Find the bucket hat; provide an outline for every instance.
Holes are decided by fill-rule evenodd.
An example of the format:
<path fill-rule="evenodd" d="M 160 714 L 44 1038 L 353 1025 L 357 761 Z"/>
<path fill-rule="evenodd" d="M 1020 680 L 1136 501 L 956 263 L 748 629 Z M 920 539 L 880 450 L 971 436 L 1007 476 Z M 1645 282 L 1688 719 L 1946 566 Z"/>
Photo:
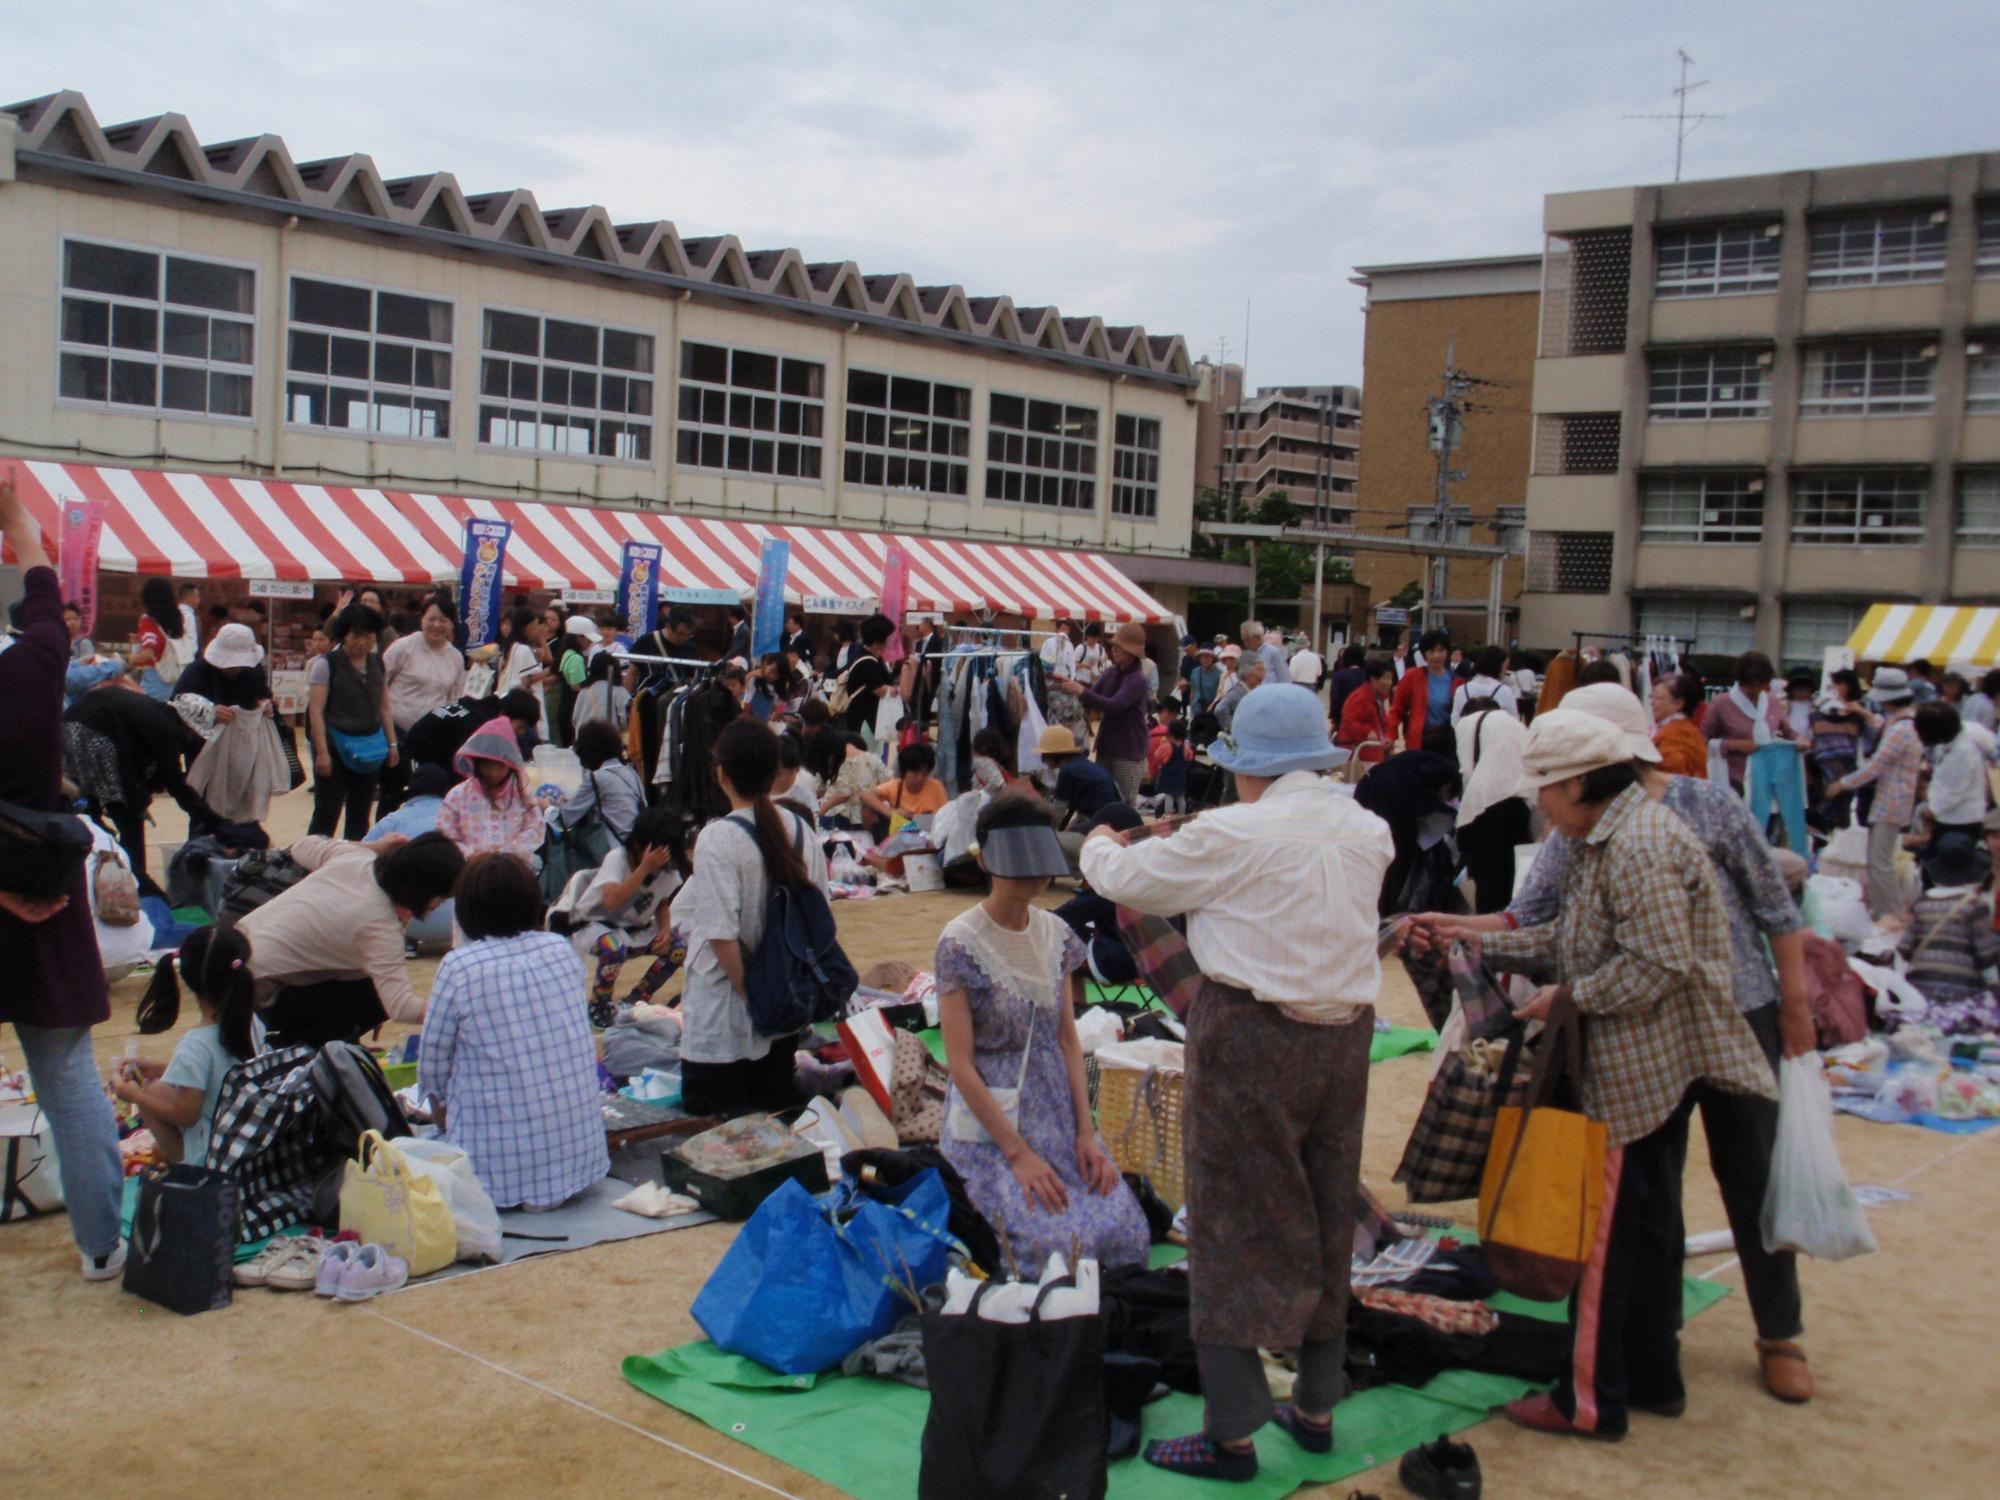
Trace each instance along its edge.
<path fill-rule="evenodd" d="M 1884 666 L 1876 669 L 1868 695 L 1880 704 L 1886 704 L 1910 701 L 1914 695 L 1907 672 L 1901 668 Z"/>
<path fill-rule="evenodd" d="M 1658 763 L 1662 757 L 1654 742 L 1652 714 L 1636 695 L 1619 684 L 1606 682 L 1570 690 L 1561 701 L 1562 708 L 1590 714 L 1611 724 L 1627 735 L 1631 758 L 1651 763 Z"/>
<path fill-rule="evenodd" d="M 1053 755 L 1076 755 L 1081 753 L 1081 748 L 1072 731 L 1062 725 L 1050 725 L 1044 729 L 1037 743 L 1037 752 L 1045 757 Z"/>
<path fill-rule="evenodd" d="M 1545 786 L 1607 766 L 1629 762 L 1633 758 L 1630 737 L 1607 719 L 1583 711 L 1562 707 L 1537 715 L 1523 747 L 1520 795 L 1531 796 Z"/>
<path fill-rule="evenodd" d="M 258 666 L 264 660 L 264 651 L 258 643 L 251 627 L 240 623 L 231 623 L 221 627 L 203 652 L 203 659 L 218 669 L 245 668 Z"/>
<path fill-rule="evenodd" d="M 1114 645 L 1136 655 L 1144 657 L 1146 650 L 1146 636 L 1144 627 L 1136 623 L 1129 622 L 1119 626 L 1113 638 Z"/>
<path fill-rule="evenodd" d="M 1236 710 L 1231 729 L 1208 747 L 1212 761 L 1230 771 L 1257 777 L 1276 777 L 1292 771 L 1332 769 L 1346 763 L 1349 753 L 1330 744 L 1326 711 L 1315 694 L 1294 684 L 1263 684 L 1247 693 Z"/>

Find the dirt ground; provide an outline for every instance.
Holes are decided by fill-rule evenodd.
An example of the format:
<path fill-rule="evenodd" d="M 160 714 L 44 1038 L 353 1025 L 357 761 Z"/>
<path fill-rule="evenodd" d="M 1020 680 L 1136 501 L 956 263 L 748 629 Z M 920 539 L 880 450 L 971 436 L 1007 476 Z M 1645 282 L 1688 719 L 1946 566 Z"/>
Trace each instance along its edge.
<path fill-rule="evenodd" d="M 356 1306 L 247 1290 L 224 1312 L 184 1319 L 80 1277 L 64 1217 L 0 1227 L 0 1336 L 5 1336 L 6 1490 L 17 1497 L 74 1496 L 134 1478 L 149 1496 L 265 1489 L 313 1497 L 419 1490 L 431 1497 L 543 1493 L 828 1497 L 840 1493 L 637 1393 L 619 1377 L 619 1359 L 698 1337 L 687 1308 L 734 1232 L 722 1224 L 540 1258 Z M 1495 1419 L 1472 1431 L 1492 1497 L 1926 1496 L 1994 1494 L 1992 1416 L 2000 1404 L 1988 1247 L 2000 1243 L 2000 1131 L 1967 1138 L 1841 1119 L 1837 1139 L 1852 1182 L 1903 1187 L 1914 1199 L 1873 1211 L 1881 1254 L 1839 1265 L 1804 1264 L 1808 1340 L 1820 1396 L 1804 1409 L 1779 1406 L 1757 1386 L 1748 1309 L 1739 1294 L 1692 1322 L 1683 1341 L 1690 1410 L 1675 1423 L 1640 1417 L 1621 1446 L 1527 1435 Z M 943 893 L 839 906 L 841 937 L 858 965 L 896 957 L 928 968 L 937 932 L 967 898 Z M 1389 1204 L 1404 1201 L 1389 1179 L 1422 1097 L 1430 1060 L 1418 1055 L 1372 1068 L 1363 1174 Z M 141 979 L 114 987 L 112 1020 L 95 1033 L 100 1061 L 115 1059 L 133 1034 Z M 1691 1233 L 1725 1225 L 1700 1147 L 1691 1152 L 1686 1217 Z M 1415 996 L 1396 970 L 1387 977 L 1382 1010 L 1394 1022 L 1424 1024 Z M 1403 1493 L 1389 1465 L 1319 1493 Z M 294 793 L 273 812 L 280 837 L 303 829 L 304 797 Z M 1733 1261 L 1713 1256 L 1688 1268 L 1741 1291 Z M 22 1065 L 12 1032 L 0 1036 L 0 1063 Z M 144 1055 L 167 1057 L 174 1036 L 144 1039 Z M 155 837 L 180 837 L 169 807 Z"/>

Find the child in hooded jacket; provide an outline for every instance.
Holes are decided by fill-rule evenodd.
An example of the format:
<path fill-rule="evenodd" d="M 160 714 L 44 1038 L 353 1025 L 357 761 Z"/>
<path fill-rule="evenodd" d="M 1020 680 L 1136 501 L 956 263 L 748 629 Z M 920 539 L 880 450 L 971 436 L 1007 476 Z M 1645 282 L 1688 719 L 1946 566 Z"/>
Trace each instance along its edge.
<path fill-rule="evenodd" d="M 502 715 L 478 727 L 454 757 L 454 767 L 465 779 L 446 796 L 438 814 L 437 831 L 456 843 L 467 858 L 482 852 L 512 852 L 539 870 L 538 850 L 546 834 L 546 823 L 526 784 L 526 770 L 512 722 Z"/>

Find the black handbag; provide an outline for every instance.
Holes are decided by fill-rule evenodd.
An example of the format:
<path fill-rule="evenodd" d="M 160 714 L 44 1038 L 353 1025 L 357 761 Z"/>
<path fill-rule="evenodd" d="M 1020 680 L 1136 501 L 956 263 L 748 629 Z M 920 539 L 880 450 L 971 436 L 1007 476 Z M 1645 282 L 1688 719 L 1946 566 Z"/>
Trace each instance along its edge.
<path fill-rule="evenodd" d="M 186 1316 L 227 1306 L 232 1301 L 234 1252 L 240 1228 L 240 1192 L 236 1183 L 219 1171 L 174 1164 L 142 1173 L 123 1279 L 124 1290 Z"/>
<path fill-rule="evenodd" d="M 81 819 L 68 812 L 35 810 L 13 802 L 0 801 L 0 890 L 37 900 L 53 899 L 73 892 L 94 841 Z"/>
<path fill-rule="evenodd" d="M 919 1500 L 1098 1500 L 1107 1492 L 1110 1427 L 1105 1391 L 1105 1324 L 1102 1316 L 1044 1320 L 1041 1306 L 1051 1290 L 1073 1284 L 1068 1278 L 1045 1285 L 1026 1323 L 1002 1324 L 979 1316 L 979 1304 L 996 1283 L 983 1283 L 964 1315 L 925 1312 L 922 1321 L 924 1354 L 932 1401 L 921 1444 Z"/>

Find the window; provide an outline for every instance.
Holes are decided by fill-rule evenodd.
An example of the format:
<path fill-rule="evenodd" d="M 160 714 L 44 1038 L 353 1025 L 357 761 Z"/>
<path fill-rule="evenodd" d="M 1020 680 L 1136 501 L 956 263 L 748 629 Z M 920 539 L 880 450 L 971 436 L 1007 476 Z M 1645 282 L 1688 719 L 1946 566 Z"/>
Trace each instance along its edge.
<path fill-rule="evenodd" d="M 1614 538 L 1612 532 L 1536 531 L 1529 538 L 1524 588 L 1535 593 L 1601 594 L 1610 592 Z"/>
<path fill-rule="evenodd" d="M 1976 340 L 1967 344 L 1967 383 L 1966 408 L 1968 412 L 2000 412 L 2000 348 L 1996 348 L 1994 340 L 1990 336 L 1984 340 Z"/>
<path fill-rule="evenodd" d="M 450 435 L 453 309 L 449 302 L 296 276 L 291 280 L 287 351 L 286 420 L 296 425 L 407 438 L 446 440 Z"/>
<path fill-rule="evenodd" d="M 1856 286 L 1940 280 L 1943 276 L 1947 225 L 1945 213 L 1924 208 L 1880 211 L 1815 220 L 1811 225 L 1809 281 L 1813 287 Z"/>
<path fill-rule="evenodd" d="M 1916 545 L 1923 539 L 1928 478 L 1922 473 L 1795 474 L 1792 481 L 1792 541 L 1803 544 L 1871 544 Z"/>
<path fill-rule="evenodd" d="M 650 462 L 654 422 L 654 337 L 598 325 L 488 308 L 483 313 L 479 442 L 574 456 Z"/>
<path fill-rule="evenodd" d="M 1818 345 L 1807 349 L 1800 404 L 1801 415 L 1811 417 L 1923 413 L 1931 411 L 1936 345 L 1910 341 L 1892 342 Z"/>
<path fill-rule="evenodd" d="M 1650 360 L 1649 418 L 1657 420 L 1695 420 L 1765 418 L 1769 415 L 1769 353 L 1754 347 L 1657 351 Z"/>
<path fill-rule="evenodd" d="M 1785 669 L 1808 666 L 1817 669 L 1823 666 L 1827 647 L 1845 647 L 1865 612 L 1865 605 L 1830 601 L 1792 600 L 1784 604 L 1780 664 Z"/>
<path fill-rule="evenodd" d="M 1096 504 L 1098 414 L 1097 409 L 994 393 L 989 402 L 989 440 L 985 490 L 986 499 L 1094 511 Z"/>
<path fill-rule="evenodd" d="M 1647 475 L 1642 482 L 1642 542 L 1713 544 L 1755 543 L 1761 540 L 1763 528 L 1763 479 L 1753 474 L 1682 475 Z"/>
<path fill-rule="evenodd" d="M 1957 540 L 1965 545 L 2000 547 L 2000 470 L 1966 470 L 1958 475 L 1958 511 Z"/>
<path fill-rule="evenodd" d="M 1674 636 L 1693 643 L 1688 652 L 1732 657 L 1755 647 L 1754 614 L 1746 618 L 1745 605 L 1730 599 L 1640 599 L 1636 608 L 1636 630 L 1642 635 Z"/>
<path fill-rule="evenodd" d="M 966 387 L 853 369 L 848 374 L 844 466 L 845 482 L 868 487 L 907 490 L 964 499 L 969 495 L 970 412 L 972 392 Z"/>
<path fill-rule="evenodd" d="M 1130 414 L 1120 414 L 1115 417 L 1112 514 L 1145 519 L 1156 519 L 1158 510 L 1159 468 L 1161 425 L 1158 420 Z"/>
<path fill-rule="evenodd" d="M 794 358 L 700 343 L 682 343 L 677 460 L 690 466 L 814 481 L 821 481 L 824 408 L 824 364 Z"/>
<path fill-rule="evenodd" d="M 1700 297 L 1773 291 L 1779 280 L 1780 237 L 1762 225 L 1738 226 L 1662 232 L 1658 235 L 1655 291 L 1658 298 Z"/>
<path fill-rule="evenodd" d="M 64 240 L 57 386 L 61 399 L 163 413 L 246 419 L 251 418 L 254 351 L 255 272 L 249 269 L 147 249 Z"/>
<path fill-rule="evenodd" d="M 1976 241 L 1976 274 L 1983 277 L 2000 275 L 2000 203 L 1990 203 L 1979 206 Z"/>

